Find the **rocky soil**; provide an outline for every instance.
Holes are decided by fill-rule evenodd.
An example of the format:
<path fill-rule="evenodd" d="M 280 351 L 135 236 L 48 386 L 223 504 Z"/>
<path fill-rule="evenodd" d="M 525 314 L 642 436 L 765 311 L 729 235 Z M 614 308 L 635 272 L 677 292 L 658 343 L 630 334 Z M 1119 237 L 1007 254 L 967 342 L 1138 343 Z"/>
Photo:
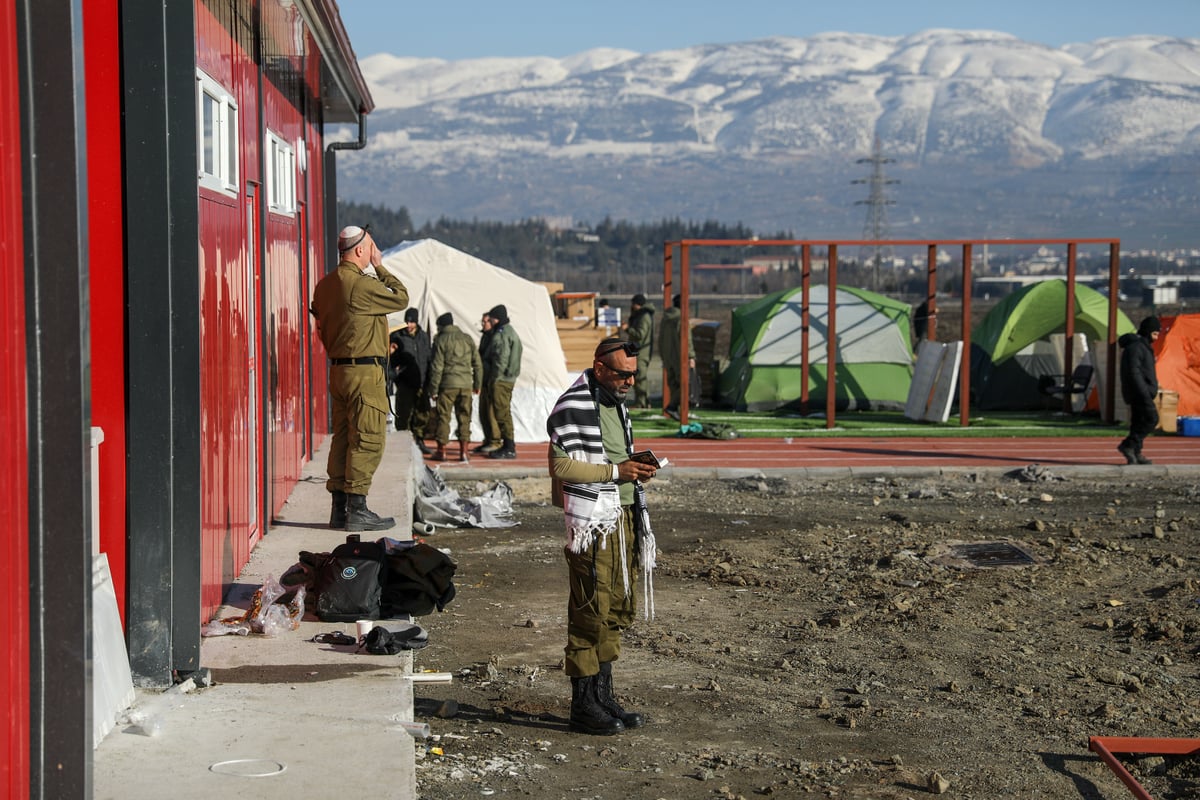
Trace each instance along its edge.
<path fill-rule="evenodd" d="M 941 479 L 862 479 L 832 482 L 755 478 L 722 481 L 659 477 L 648 488 L 660 553 L 655 583 L 657 614 L 630 629 L 614 673 L 621 701 L 649 716 L 646 727 L 609 738 L 568 733 L 569 681 L 561 671 L 566 595 L 560 512 L 549 504 L 546 480 L 513 481 L 517 528 L 439 531 L 430 542 L 450 550 L 458 564 L 457 597 L 444 613 L 424 617 L 431 645 L 416 654 L 416 668 L 454 673 L 451 685 L 417 684 L 416 718 L 430 722 L 433 738 L 416 742 L 419 795 L 426 800 L 504 795 L 543 798 L 924 798 L 1127 798 L 1131 794 L 1088 748 L 1088 736 L 1200 737 L 1200 581 L 1197 577 L 1200 482 L 1147 474 L 1113 482 L 1026 471 L 1020 475 L 981 474 Z M 1200 797 L 1200 758 L 1148 756 L 1123 759 L 1156 800 Z M 467 497 L 485 487 L 455 485 Z"/>

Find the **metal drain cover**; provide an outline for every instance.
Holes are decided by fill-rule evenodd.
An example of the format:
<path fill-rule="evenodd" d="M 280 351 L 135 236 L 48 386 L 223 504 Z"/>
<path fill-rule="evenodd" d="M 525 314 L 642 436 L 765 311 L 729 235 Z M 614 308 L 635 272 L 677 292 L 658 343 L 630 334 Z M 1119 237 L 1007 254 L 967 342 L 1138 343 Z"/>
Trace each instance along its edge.
<path fill-rule="evenodd" d="M 1024 544 L 1008 541 L 986 541 L 984 542 L 948 542 L 933 548 L 929 558 L 930 562 L 951 568 L 964 569 L 982 569 L 1004 567 L 1024 567 L 1037 564 L 1041 561 L 1031 553 Z"/>

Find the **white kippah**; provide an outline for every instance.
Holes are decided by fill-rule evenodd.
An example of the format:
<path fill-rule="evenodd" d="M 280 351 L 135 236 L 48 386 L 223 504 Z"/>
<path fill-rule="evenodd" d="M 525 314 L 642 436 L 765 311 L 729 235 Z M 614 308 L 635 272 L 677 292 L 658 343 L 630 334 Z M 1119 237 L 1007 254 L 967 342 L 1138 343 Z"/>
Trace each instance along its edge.
<path fill-rule="evenodd" d="M 366 233 L 362 227 L 351 225 L 342 229 L 338 237 L 338 246 L 339 252 L 343 252 L 357 246 L 363 239 Z"/>

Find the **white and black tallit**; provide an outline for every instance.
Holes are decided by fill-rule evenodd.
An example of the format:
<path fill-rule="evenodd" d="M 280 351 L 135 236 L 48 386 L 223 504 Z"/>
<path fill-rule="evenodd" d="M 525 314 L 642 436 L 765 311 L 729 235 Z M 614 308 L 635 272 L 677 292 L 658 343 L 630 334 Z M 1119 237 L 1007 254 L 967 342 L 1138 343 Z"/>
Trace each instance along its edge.
<path fill-rule="evenodd" d="M 597 388 L 590 382 L 591 369 L 583 372 L 571 387 L 559 398 L 547 421 L 547 431 L 551 442 L 559 446 L 570 458 L 593 464 L 612 464 L 603 446 Z M 580 554 L 597 543 L 602 548 L 607 546 L 608 537 L 615 533 L 619 538 L 619 552 L 623 553 L 625 532 L 622 525 L 619 489 L 614 481 L 582 484 L 563 483 L 563 502 L 569 550 Z M 643 575 L 643 611 L 646 618 L 654 617 L 652 573 L 655 566 L 656 544 L 650 523 L 644 488 L 640 482 L 634 482 L 634 498 L 635 548 Z M 633 439 L 630 419 L 624 404 L 618 404 L 617 409 L 624 428 L 626 453 L 633 453 Z M 628 592 L 628 564 L 622 564 Z"/>

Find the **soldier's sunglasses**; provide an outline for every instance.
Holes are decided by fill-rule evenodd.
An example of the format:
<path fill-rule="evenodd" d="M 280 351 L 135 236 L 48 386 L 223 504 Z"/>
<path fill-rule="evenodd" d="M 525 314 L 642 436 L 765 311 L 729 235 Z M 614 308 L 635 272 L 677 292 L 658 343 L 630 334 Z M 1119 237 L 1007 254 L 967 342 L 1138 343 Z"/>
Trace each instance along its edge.
<path fill-rule="evenodd" d="M 635 378 L 636 374 L 636 371 L 619 370 L 602 361 L 597 361 L 599 363 L 615 375 L 621 380 L 629 380 Z"/>

